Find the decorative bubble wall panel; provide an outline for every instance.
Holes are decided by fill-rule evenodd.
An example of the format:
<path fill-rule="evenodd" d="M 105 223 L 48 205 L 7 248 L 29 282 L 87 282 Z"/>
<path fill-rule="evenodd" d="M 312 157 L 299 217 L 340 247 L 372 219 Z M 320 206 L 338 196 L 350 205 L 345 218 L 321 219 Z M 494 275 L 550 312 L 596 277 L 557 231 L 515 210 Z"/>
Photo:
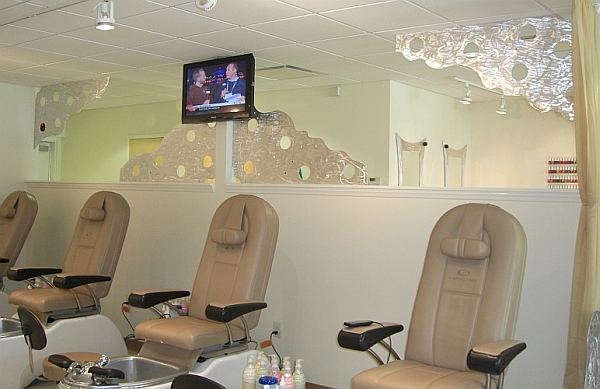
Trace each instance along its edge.
<path fill-rule="evenodd" d="M 279 111 L 257 114 L 256 119 L 243 121 L 234 129 L 233 168 L 237 183 L 342 184 L 367 184 L 367 173 L 363 164 L 349 158 L 345 152 L 330 150 L 322 139 L 309 137 L 306 131 L 297 131 L 288 115 Z M 216 140 L 216 128 L 205 124 L 187 124 L 174 129 L 166 135 L 159 149 L 152 153 L 134 156 L 121 168 L 121 181 L 169 181 L 210 183 L 215 181 L 215 172 L 214 168 Z"/>
<path fill-rule="evenodd" d="M 478 73 L 484 86 L 491 89 L 500 88 L 506 96 L 524 96 L 534 108 L 543 112 L 555 110 L 571 121 L 574 117 L 573 103 L 567 99 L 567 92 L 572 86 L 572 56 L 570 49 L 572 42 L 572 26 L 570 22 L 551 17 L 514 20 L 501 23 L 450 28 L 420 33 L 397 35 L 396 50 L 402 53 L 409 60 L 421 59 L 432 68 L 439 69 L 455 65 L 461 65 L 472 69 Z"/>
<path fill-rule="evenodd" d="M 41 88 L 36 97 L 34 138 L 34 149 L 46 137 L 56 136 L 61 134 L 69 117 L 81 111 L 84 105 L 104 93 L 109 82 L 110 77 L 106 77 L 97 79 L 53 85 L 45 86 Z"/>

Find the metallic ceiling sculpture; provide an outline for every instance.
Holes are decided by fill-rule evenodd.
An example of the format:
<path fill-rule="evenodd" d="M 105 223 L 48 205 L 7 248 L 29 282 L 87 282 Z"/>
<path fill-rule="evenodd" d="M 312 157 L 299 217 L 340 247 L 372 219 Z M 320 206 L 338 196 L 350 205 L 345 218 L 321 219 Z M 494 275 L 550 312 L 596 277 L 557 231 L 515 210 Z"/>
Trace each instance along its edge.
<path fill-rule="evenodd" d="M 501 23 L 450 28 L 420 33 L 397 35 L 396 50 L 410 60 L 422 59 L 430 67 L 439 69 L 455 65 L 461 65 L 472 69 L 478 73 L 484 86 L 490 89 L 500 88 L 506 96 L 523 96 L 528 100 L 532 107 L 543 112 L 555 110 L 571 121 L 574 119 L 573 103 L 566 97 L 573 85 L 572 76 L 572 55 L 570 51 L 572 40 L 572 23 L 552 17 L 512 20 Z"/>

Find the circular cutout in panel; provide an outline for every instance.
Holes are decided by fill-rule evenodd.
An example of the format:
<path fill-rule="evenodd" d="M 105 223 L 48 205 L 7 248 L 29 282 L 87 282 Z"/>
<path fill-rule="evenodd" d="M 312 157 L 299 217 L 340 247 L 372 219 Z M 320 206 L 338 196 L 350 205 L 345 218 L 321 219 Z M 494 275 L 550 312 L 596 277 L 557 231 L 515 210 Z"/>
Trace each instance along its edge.
<path fill-rule="evenodd" d="M 68 106 L 72 106 L 74 104 L 74 100 L 73 96 L 68 96 L 67 100 L 67 104 Z"/>
<path fill-rule="evenodd" d="M 258 121 L 254 118 L 253 118 L 249 120 L 247 126 L 249 131 L 254 132 L 258 129 Z"/>
<path fill-rule="evenodd" d="M 134 165 L 132 169 L 132 175 L 135 177 L 139 176 L 139 175 L 141 172 L 141 167 L 138 165 Z"/>
<path fill-rule="evenodd" d="M 254 163 L 251 161 L 246 161 L 243 168 L 245 173 L 248 174 L 250 174 L 254 172 Z"/>
<path fill-rule="evenodd" d="M 568 88 L 565 94 L 566 99 L 571 103 L 574 103 L 574 90 L 573 86 L 572 86 Z"/>
<path fill-rule="evenodd" d="M 292 143 L 292 142 L 290 137 L 284 135 L 280 138 L 280 142 L 279 142 L 281 149 L 286 150 L 290 148 Z"/>
<path fill-rule="evenodd" d="M 158 155 L 157 157 L 156 155 L 155 162 L 156 166 L 160 167 L 161 166 L 164 164 L 164 159 L 163 155 Z"/>
<path fill-rule="evenodd" d="M 418 37 L 416 37 L 412 39 L 409 45 L 411 52 L 416 53 L 417 53 L 422 50 L 424 44 L 422 39 Z"/>
<path fill-rule="evenodd" d="M 519 38 L 523 40 L 532 40 L 536 38 L 537 34 L 537 30 L 532 24 L 528 23 L 522 27 L 519 32 Z"/>
<path fill-rule="evenodd" d="M 572 47 L 570 43 L 566 41 L 561 41 L 556 44 L 553 49 L 553 53 L 557 58 L 564 59 L 571 55 L 572 49 Z"/>
<path fill-rule="evenodd" d="M 212 157 L 207 155 L 203 159 L 203 166 L 206 168 L 208 168 L 212 166 L 213 165 L 213 161 Z"/>
<path fill-rule="evenodd" d="M 353 178 L 356 173 L 356 169 L 355 166 L 350 164 L 346 164 L 343 169 L 342 172 L 343 177 L 347 179 Z"/>
<path fill-rule="evenodd" d="M 470 58 L 468 59 L 476 58 L 479 53 L 479 47 L 476 43 L 472 42 L 469 42 L 465 47 L 463 51 L 465 57 Z"/>
<path fill-rule="evenodd" d="M 39 101 L 41 107 L 44 107 L 46 104 L 46 99 L 45 97 L 41 97 L 40 99 L 40 103 Z"/>
<path fill-rule="evenodd" d="M 307 180 L 310 176 L 311 172 L 309 167 L 305 165 L 303 165 L 299 170 L 298 175 L 299 173 L 299 177 L 303 180 Z"/>
<path fill-rule="evenodd" d="M 210 122 L 206 124 L 209 126 L 207 127 L 213 128 L 215 127 L 217 123 L 215 122 Z"/>
<path fill-rule="evenodd" d="M 178 165 L 176 173 L 179 178 L 180 178 L 184 177 L 186 173 L 186 169 L 185 166 L 181 165 Z"/>
<path fill-rule="evenodd" d="M 56 101 L 58 101 L 60 99 L 60 95 L 59 92 L 54 92 L 53 96 L 53 100 Z"/>
<path fill-rule="evenodd" d="M 522 81 L 523 80 L 527 77 L 528 73 L 528 69 L 524 64 L 520 63 L 517 63 L 513 68 L 511 73 L 514 79 L 518 81 Z"/>
<path fill-rule="evenodd" d="M 54 122 L 54 124 L 56 128 L 60 128 L 62 123 L 61 119 L 57 117 Z"/>
<path fill-rule="evenodd" d="M 193 142 L 195 140 L 196 136 L 196 132 L 193 130 L 189 130 L 186 135 L 187 141 L 189 142 Z"/>

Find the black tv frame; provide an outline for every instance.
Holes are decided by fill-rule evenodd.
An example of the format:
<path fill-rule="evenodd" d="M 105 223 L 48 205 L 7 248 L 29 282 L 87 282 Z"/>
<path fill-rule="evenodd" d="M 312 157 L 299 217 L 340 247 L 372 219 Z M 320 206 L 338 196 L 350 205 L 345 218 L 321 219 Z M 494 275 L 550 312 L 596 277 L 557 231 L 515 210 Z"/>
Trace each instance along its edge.
<path fill-rule="evenodd" d="M 183 68 L 182 109 L 182 124 L 248 119 L 254 117 L 255 113 L 254 102 L 255 64 L 255 60 L 253 54 L 243 54 L 234 56 L 217 58 L 208 60 L 185 64 Z M 186 103 L 189 88 L 193 82 L 192 77 L 194 71 L 200 68 L 204 69 L 207 77 L 207 85 L 214 97 L 218 88 L 225 78 L 225 71 L 228 64 L 236 61 L 238 65 L 238 77 L 245 79 L 246 84 L 245 93 L 245 101 L 237 103 L 217 103 L 202 105 L 196 105 L 198 111 L 192 112 L 188 111 Z M 222 74 L 218 71 L 222 69 Z"/>

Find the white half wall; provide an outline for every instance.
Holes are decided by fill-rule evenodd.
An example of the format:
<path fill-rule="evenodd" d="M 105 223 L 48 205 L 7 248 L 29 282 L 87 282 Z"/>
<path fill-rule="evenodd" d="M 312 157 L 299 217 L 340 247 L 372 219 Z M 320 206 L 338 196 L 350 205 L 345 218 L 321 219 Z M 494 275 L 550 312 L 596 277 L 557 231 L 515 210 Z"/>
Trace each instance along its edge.
<path fill-rule="evenodd" d="M 572 269 L 579 204 L 577 192 L 537 190 L 489 190 L 319 186 L 241 185 L 213 186 L 205 184 L 120 183 L 83 184 L 28 182 L 28 189 L 40 201 L 40 212 L 29 239 L 28 265 L 61 265 L 80 207 L 91 194 L 99 190 L 111 190 L 121 193 L 131 205 L 131 221 L 111 292 L 103 301 L 103 313 L 116 323 L 124 335 L 132 332 L 121 313 L 121 304 L 132 290 L 152 288 L 190 288 L 195 276 L 210 220 L 216 208 L 224 199 L 238 193 L 253 193 L 273 204 L 280 217 L 280 232 L 266 300 L 269 305 L 262 315 L 260 326 L 251 333 L 258 343 L 269 338 L 273 320 L 281 323 L 282 337 L 274 341 L 279 354 L 303 359 L 308 381 L 340 389 L 348 388 L 352 375 L 375 365 L 366 354 L 342 349 L 336 344 L 337 333 L 345 320 L 368 319 L 409 324 L 412 308 L 429 234 L 438 218 L 455 205 L 470 202 L 487 202 L 496 204 L 514 215 L 522 223 L 528 238 L 528 256 L 516 337 L 529 346 L 514 362 L 506 379 L 506 389 L 529 388 L 561 389 L 565 365 Z M 393 336 L 393 345 L 402 356 L 406 332 Z M 150 316 L 140 310 L 133 310 L 129 317 L 134 324 Z"/>

